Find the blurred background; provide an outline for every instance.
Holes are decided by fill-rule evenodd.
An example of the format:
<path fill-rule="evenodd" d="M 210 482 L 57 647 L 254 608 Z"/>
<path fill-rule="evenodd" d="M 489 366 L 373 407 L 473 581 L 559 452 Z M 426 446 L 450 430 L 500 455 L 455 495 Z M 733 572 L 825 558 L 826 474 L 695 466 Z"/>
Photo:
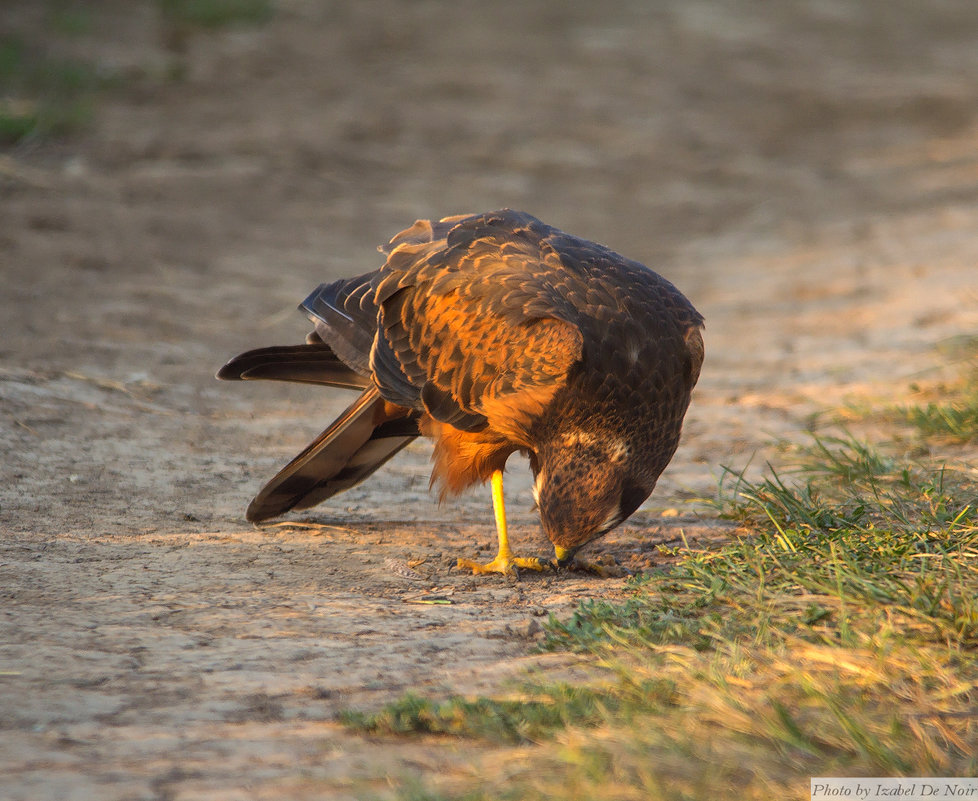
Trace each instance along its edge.
<path fill-rule="evenodd" d="M 973 134 L 978 104 L 978 8 L 966 0 L 791 0 L 767 5 L 738 0 L 613 1 L 605 4 L 529 2 L 321 2 L 314 0 L 31 0 L 7 0 L 0 11 L 0 139 L 7 154 L 3 174 L 5 251 L 36 247 L 25 227 L 50 243 L 84 231 L 85 243 L 56 253 L 88 275 L 124 259 L 134 273 L 172 268 L 217 274 L 261 260 L 258 280 L 290 297 L 313 281 L 371 261 L 370 247 L 415 218 L 507 206 L 522 208 L 567 230 L 596 239 L 655 266 L 695 239 L 801 237 L 820 224 L 974 198 Z M 57 182 L 46 221 L 24 196 L 44 183 L 31 169 Z M 918 173 L 937 160 L 944 171 L 923 182 Z"/>
<path fill-rule="evenodd" d="M 153 194 L 181 189 L 207 208 L 191 228 L 262 239 L 271 231 L 333 228 L 377 238 L 409 218 L 504 205 L 526 207 L 575 231 L 617 240 L 621 249 L 656 257 L 692 236 L 805 222 L 849 202 L 888 209 L 900 187 L 854 169 L 853 154 L 961 133 L 974 122 L 977 10 L 966 0 L 922 4 L 905 0 L 810 0 L 763 5 L 737 0 L 570 3 L 317 2 L 310 0 L 149 0 L 145 2 L 6 1 L 0 20 L 0 138 L 22 156 L 45 148 L 53 162 L 76 155 L 72 170 L 97 174 L 133 170 L 133 205 L 147 205 Z M 75 141 L 53 149 L 50 139 Z M 224 219 L 236 208 L 237 225 Z"/>

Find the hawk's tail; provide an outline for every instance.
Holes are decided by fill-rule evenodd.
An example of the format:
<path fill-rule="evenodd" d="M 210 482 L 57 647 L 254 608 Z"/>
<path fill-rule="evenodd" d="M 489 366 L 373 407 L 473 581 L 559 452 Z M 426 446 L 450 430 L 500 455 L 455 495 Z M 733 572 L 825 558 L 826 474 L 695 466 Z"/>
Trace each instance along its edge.
<path fill-rule="evenodd" d="M 384 401 L 375 387 L 370 387 L 334 422 L 266 484 L 247 508 L 246 517 L 250 522 L 259 522 L 275 517 L 293 509 L 301 510 L 311 507 L 359 483 L 371 474 L 420 434 L 414 413 L 400 408 L 396 410 Z"/>
<path fill-rule="evenodd" d="M 267 347 L 249 351 L 233 358 L 219 370 L 216 377 L 223 380 L 250 380 L 259 379 L 287 381 L 356 389 L 364 389 L 371 385 L 370 379 L 354 371 L 338 358 L 330 347 L 313 335 L 316 340 L 308 344 Z"/>
<path fill-rule="evenodd" d="M 313 334 L 313 341 L 305 345 L 273 347 L 249 351 L 230 360 L 216 375 L 223 380 L 272 379 L 364 390 L 358 399 L 310 444 L 274 476 L 249 505 L 246 516 L 249 521 L 261 522 L 295 509 L 309 508 L 365 479 L 420 434 L 415 413 L 385 402 L 370 380 L 349 368 Z"/>

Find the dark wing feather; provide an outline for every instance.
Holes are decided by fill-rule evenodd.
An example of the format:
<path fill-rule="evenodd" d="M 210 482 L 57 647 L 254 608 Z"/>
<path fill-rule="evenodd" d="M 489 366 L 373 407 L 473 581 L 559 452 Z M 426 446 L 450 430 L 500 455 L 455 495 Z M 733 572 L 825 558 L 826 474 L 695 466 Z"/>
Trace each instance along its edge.
<path fill-rule="evenodd" d="M 374 386 L 363 392 L 347 410 L 263 487 L 248 507 L 246 516 L 249 521 L 259 522 L 278 516 L 292 509 L 307 509 L 360 482 L 371 474 L 419 435 L 416 416 L 404 410 L 391 410 Z"/>
<path fill-rule="evenodd" d="M 589 363 L 592 382 L 620 376 L 633 383 L 667 394 L 671 391 L 689 392 L 695 384 L 703 358 L 702 317 L 683 294 L 669 281 L 641 264 L 627 259 L 603 246 L 554 230 L 546 242 L 559 256 L 564 269 L 560 280 L 563 294 L 578 311 L 576 319 L 584 335 L 584 359 Z"/>
<path fill-rule="evenodd" d="M 255 379 L 278 380 L 355 389 L 363 389 L 370 385 L 370 379 L 353 371 L 339 359 L 327 344 L 306 344 L 302 345 L 267 347 L 249 351 L 233 358 L 218 371 L 217 378 L 224 380 L 251 380 Z"/>
<path fill-rule="evenodd" d="M 320 285 L 301 303 L 299 308 L 309 314 L 316 326 L 315 333 L 319 339 L 329 345 L 341 360 L 355 371 L 365 376 L 370 374 L 369 357 L 377 324 L 377 309 L 372 300 L 373 290 L 371 283 L 375 273 L 368 273 L 363 275 Z"/>

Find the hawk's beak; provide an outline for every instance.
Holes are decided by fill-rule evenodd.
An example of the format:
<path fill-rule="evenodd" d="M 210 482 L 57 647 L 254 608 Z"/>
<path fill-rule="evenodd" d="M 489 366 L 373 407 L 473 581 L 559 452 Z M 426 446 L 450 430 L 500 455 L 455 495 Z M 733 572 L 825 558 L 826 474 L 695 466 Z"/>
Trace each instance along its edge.
<path fill-rule="evenodd" d="M 558 570 L 567 567 L 573 561 L 574 557 L 581 546 L 570 548 L 564 548 L 554 544 L 555 558 L 553 564 L 555 569 Z"/>

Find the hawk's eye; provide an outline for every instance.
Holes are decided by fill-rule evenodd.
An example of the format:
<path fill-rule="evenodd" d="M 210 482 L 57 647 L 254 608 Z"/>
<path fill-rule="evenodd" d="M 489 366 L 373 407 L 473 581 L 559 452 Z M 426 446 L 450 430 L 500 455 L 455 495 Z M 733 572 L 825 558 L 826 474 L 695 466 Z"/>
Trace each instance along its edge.
<path fill-rule="evenodd" d="M 632 514 L 644 501 L 650 493 L 639 485 L 626 482 L 623 486 L 621 494 L 620 508 L 623 520 Z"/>

